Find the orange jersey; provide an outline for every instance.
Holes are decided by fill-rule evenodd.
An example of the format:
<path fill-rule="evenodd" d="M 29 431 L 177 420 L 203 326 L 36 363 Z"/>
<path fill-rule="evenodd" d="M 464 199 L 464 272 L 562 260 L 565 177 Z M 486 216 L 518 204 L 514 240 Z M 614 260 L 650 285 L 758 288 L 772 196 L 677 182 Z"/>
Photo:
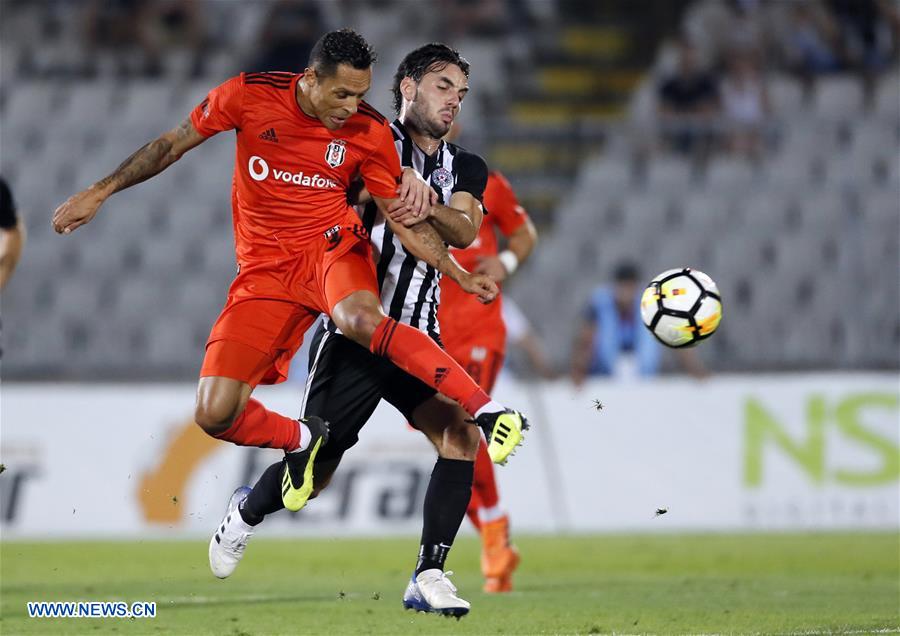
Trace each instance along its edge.
<path fill-rule="evenodd" d="M 347 203 L 347 187 L 359 175 L 369 192 L 380 198 L 394 198 L 401 170 L 389 124 L 376 110 L 364 102 L 339 130 L 329 131 L 319 120 L 303 113 L 296 99 L 297 83 L 302 75 L 282 72 L 244 74 L 230 79 L 211 91 L 190 115 L 192 124 L 201 135 L 208 137 L 226 130 L 236 130 L 236 153 L 232 189 L 233 223 L 238 264 L 245 264 L 289 258 L 337 225 L 351 226 L 359 223 L 359 218 Z"/>
<path fill-rule="evenodd" d="M 466 293 L 453 281 L 442 279 L 440 303 L 438 314 L 442 339 L 450 352 L 462 345 L 471 344 L 499 352 L 504 352 L 506 330 L 501 315 L 501 297 L 487 305 L 480 304 L 476 296 Z M 476 238 L 470 246 L 464 249 L 452 249 L 451 252 L 461 266 L 472 272 L 477 267 L 480 258 L 498 255 L 497 229 L 506 237 L 528 220 L 528 215 L 517 199 L 508 181 L 499 172 L 493 171 L 489 175 L 483 198 L 486 213 Z"/>

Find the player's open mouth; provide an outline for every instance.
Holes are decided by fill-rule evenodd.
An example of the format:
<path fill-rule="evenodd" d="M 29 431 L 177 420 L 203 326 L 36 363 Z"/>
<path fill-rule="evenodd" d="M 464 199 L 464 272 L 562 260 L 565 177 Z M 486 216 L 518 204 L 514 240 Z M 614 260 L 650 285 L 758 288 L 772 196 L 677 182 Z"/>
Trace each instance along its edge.
<path fill-rule="evenodd" d="M 338 126 L 342 126 L 345 122 L 347 118 L 341 118 L 333 116 L 329 117 L 333 123 Z"/>

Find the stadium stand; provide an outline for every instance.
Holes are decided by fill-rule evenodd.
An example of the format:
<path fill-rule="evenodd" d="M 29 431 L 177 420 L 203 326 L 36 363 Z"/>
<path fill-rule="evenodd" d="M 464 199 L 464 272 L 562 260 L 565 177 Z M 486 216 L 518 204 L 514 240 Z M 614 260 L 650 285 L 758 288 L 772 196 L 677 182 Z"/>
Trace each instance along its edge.
<path fill-rule="evenodd" d="M 896 301 L 900 222 L 900 85 L 896 66 L 881 72 L 873 84 L 853 70 L 810 79 L 795 77 L 776 65 L 767 76 L 771 112 L 765 129 L 766 153 L 756 161 L 720 152 L 698 162 L 648 145 L 647 126 L 636 132 L 633 121 L 652 121 L 655 81 L 666 50 L 653 57 L 629 56 L 630 37 L 558 23 L 545 16 L 551 26 L 532 43 L 523 38 L 534 26 L 510 22 L 509 33 L 453 42 L 473 61 L 473 99 L 464 111 L 465 142 L 501 164 L 529 207 L 538 208 L 543 234 L 539 251 L 508 290 L 547 341 L 547 350 L 560 368 L 568 358 L 576 315 L 588 293 L 623 258 L 639 260 L 645 277 L 674 266 L 691 265 L 714 275 L 724 296 L 726 319 L 722 331 L 702 349 L 710 367 L 719 370 L 826 368 L 898 368 L 900 318 Z M 234 270 L 229 197 L 234 145 L 224 136 L 201 146 L 174 169 L 113 198 L 93 224 L 73 237 L 57 237 L 48 226 L 53 209 L 69 195 L 109 172 L 119 161 L 161 131 L 177 124 L 209 88 L 237 70 L 253 49 L 253 33 L 242 27 L 232 43 L 210 38 L 201 76 L 180 51 L 166 61 L 162 77 L 120 76 L 113 65 L 99 64 L 97 73 L 85 74 L 80 55 L 66 56 L 62 45 L 37 53 L 26 44 L 48 18 L 39 4 L 17 3 L 5 10 L 0 85 L 1 171 L 13 185 L 31 236 L 19 271 L 3 295 L 4 379 L 184 378 L 196 373 L 202 345 Z M 383 112 L 390 112 L 387 88 L 397 58 L 428 35 L 411 39 L 407 20 L 395 24 L 381 19 L 373 39 L 381 54 L 371 101 Z M 612 107 L 565 109 L 562 126 L 551 117 L 534 127 L 531 112 L 555 113 L 572 95 L 603 93 Z M 210 25 L 241 16 L 260 24 L 259 8 L 244 4 L 208 2 Z M 628 73 L 587 87 L 583 69 L 605 69 L 626 59 Z M 355 13 L 325 12 L 328 23 L 351 24 L 379 12 L 362 2 Z M 543 60 L 530 89 L 518 81 L 536 55 Z M 60 21 L 70 43 L 80 35 Z M 419 16 L 424 24 L 434 24 L 434 16 Z"/>

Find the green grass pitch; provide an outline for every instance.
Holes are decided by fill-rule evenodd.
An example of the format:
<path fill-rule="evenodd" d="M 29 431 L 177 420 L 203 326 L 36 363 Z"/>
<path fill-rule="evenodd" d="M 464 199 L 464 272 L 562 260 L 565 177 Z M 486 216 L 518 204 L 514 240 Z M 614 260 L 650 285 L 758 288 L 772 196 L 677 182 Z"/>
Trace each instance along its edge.
<path fill-rule="evenodd" d="M 900 547 L 897 533 L 855 534 L 811 534 L 517 537 L 523 557 L 514 592 L 500 597 L 481 593 L 478 569 L 478 543 L 472 538 L 458 540 L 448 563 L 462 596 L 472 602 L 472 611 L 462 621 L 402 611 L 400 600 L 417 551 L 417 539 L 281 540 L 254 539 L 241 566 L 229 580 L 218 581 L 208 571 L 205 542 L 158 542 L 0 543 L 0 634 L 209 634 L 237 636 L 255 634 L 511 634 L 676 633 L 894 633 L 900 631 Z M 157 601 L 156 619 L 28 619 L 25 602 L 87 600 Z"/>

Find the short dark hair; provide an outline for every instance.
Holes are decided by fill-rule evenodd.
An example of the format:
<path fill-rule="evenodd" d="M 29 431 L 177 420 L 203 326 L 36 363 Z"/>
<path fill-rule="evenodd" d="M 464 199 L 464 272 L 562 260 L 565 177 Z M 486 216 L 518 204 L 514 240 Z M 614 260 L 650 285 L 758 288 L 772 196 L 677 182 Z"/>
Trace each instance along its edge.
<path fill-rule="evenodd" d="M 409 53 L 401 62 L 394 77 L 393 90 L 393 104 L 395 111 L 399 114 L 402 103 L 402 96 L 400 90 L 400 84 L 405 77 L 409 77 L 418 83 L 424 75 L 430 72 L 439 71 L 451 64 L 457 65 L 468 78 L 470 63 L 456 50 L 442 43 L 429 43 L 418 48 Z"/>
<path fill-rule="evenodd" d="M 617 264 L 614 269 L 613 276 L 614 281 L 618 283 L 631 282 L 637 282 L 640 278 L 640 272 L 639 267 L 634 263 L 629 261 L 625 261 Z"/>
<path fill-rule="evenodd" d="M 327 33 L 318 40 L 311 51 L 308 66 L 316 71 L 321 76 L 330 76 L 334 75 L 339 64 L 346 64 L 361 70 L 369 68 L 376 60 L 376 55 L 373 49 L 363 37 L 352 29 L 346 28 Z"/>

